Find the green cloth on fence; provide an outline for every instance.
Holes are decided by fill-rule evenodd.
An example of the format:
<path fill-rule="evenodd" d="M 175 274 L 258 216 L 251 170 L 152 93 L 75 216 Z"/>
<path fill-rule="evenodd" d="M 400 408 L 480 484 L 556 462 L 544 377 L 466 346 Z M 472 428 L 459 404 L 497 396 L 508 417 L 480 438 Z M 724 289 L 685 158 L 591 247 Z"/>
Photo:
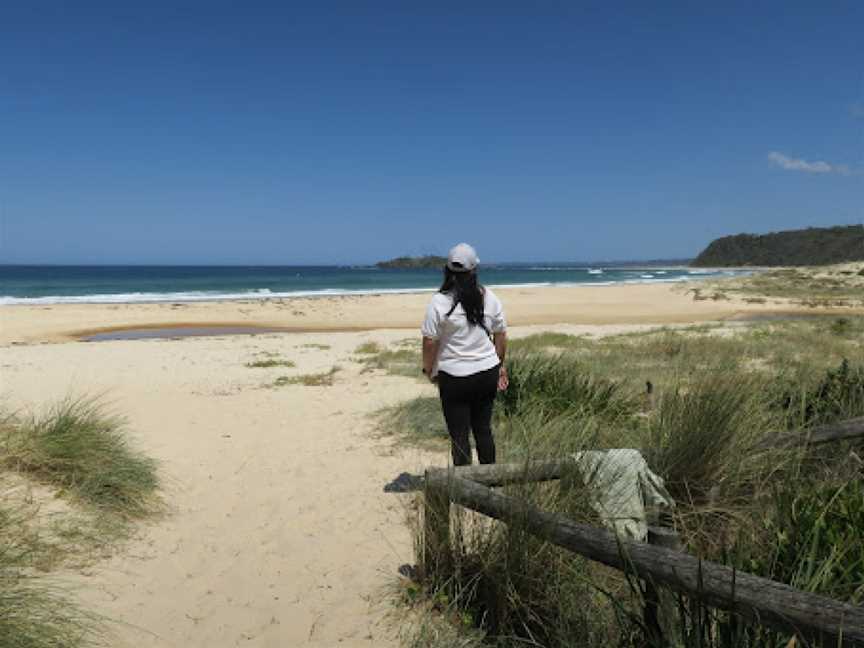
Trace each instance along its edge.
<path fill-rule="evenodd" d="M 573 455 L 579 474 L 591 493 L 593 507 L 605 524 L 621 538 L 646 541 L 649 523 L 656 523 L 656 516 L 664 510 L 668 511 L 675 507 L 675 503 L 666 489 L 662 478 L 651 471 L 641 453 L 634 449 L 615 449 L 603 451 L 584 451 Z"/>

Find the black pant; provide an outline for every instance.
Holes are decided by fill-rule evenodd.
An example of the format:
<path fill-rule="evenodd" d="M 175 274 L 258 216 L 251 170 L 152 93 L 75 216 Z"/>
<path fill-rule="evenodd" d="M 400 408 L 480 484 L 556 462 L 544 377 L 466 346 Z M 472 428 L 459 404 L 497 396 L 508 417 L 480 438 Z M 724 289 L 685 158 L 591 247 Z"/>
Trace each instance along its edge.
<path fill-rule="evenodd" d="M 491 428 L 491 418 L 497 389 L 499 365 L 488 370 L 462 377 L 453 376 L 444 372 L 438 372 L 438 383 L 443 412 L 451 439 L 453 462 L 455 466 L 472 464 L 471 447 L 468 432 L 473 432 L 480 464 L 495 463 L 495 446 Z"/>

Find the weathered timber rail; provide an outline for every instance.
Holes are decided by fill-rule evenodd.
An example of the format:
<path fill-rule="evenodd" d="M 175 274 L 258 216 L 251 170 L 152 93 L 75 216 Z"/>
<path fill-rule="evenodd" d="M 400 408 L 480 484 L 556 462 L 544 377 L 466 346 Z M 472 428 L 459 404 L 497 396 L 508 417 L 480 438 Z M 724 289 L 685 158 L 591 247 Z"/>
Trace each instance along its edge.
<path fill-rule="evenodd" d="M 515 483 L 550 481 L 560 479 L 568 469 L 572 469 L 573 462 L 561 460 L 537 461 L 525 464 L 498 464 L 476 465 L 447 469 L 449 475 L 461 477 L 488 486 L 495 487 Z M 802 432 L 773 435 L 764 439 L 753 448 L 756 450 L 767 450 L 818 445 L 864 438 L 864 416 L 835 424 L 816 427 Z"/>
<path fill-rule="evenodd" d="M 776 448 L 787 448 L 799 446 L 818 445 L 835 442 L 864 438 L 864 417 L 862 417 L 828 425 L 818 426 L 801 432 L 780 434 L 768 437 L 756 445 L 756 449 L 765 450 Z"/>
<path fill-rule="evenodd" d="M 654 545 L 622 540 L 609 531 L 576 523 L 559 514 L 542 511 L 521 500 L 494 492 L 491 487 L 512 483 L 560 479 L 568 468 L 566 461 L 551 461 L 525 465 L 505 464 L 426 470 L 425 569 L 436 569 L 449 557 L 449 507 L 452 502 L 507 523 L 518 523 L 539 537 L 590 559 L 635 575 L 650 584 L 662 584 L 714 607 L 734 613 L 745 619 L 777 630 L 836 645 L 864 647 L 864 607 L 857 607 L 822 596 L 800 591 L 781 583 L 749 574 L 678 551 Z"/>

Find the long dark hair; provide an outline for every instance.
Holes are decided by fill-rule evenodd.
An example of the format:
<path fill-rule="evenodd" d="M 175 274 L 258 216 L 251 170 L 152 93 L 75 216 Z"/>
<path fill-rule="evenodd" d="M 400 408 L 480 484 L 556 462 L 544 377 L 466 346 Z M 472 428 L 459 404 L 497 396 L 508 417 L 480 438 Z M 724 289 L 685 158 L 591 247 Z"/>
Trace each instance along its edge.
<path fill-rule="evenodd" d="M 486 331 L 484 319 L 484 291 L 477 279 L 476 271 L 462 272 L 455 272 L 445 265 L 444 270 L 444 278 L 439 292 L 452 295 L 453 305 L 448 315 L 453 312 L 457 305 L 461 304 L 466 315 L 467 320 L 471 326 L 479 325 Z"/>

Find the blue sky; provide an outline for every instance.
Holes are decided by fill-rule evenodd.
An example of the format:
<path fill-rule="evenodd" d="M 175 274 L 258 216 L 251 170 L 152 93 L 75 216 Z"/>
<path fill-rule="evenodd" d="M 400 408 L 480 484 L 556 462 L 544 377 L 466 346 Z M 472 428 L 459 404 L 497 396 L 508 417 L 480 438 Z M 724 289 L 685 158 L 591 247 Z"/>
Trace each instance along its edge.
<path fill-rule="evenodd" d="M 484 261 L 680 258 L 694 255 L 717 235 L 864 222 L 864 2 L 812 3 L 347 2 L 47 3 L 36 1 L 0 8 L 0 261 L 8 263 L 358 263 L 409 253 L 441 252 L 462 239 L 475 243 Z"/>

